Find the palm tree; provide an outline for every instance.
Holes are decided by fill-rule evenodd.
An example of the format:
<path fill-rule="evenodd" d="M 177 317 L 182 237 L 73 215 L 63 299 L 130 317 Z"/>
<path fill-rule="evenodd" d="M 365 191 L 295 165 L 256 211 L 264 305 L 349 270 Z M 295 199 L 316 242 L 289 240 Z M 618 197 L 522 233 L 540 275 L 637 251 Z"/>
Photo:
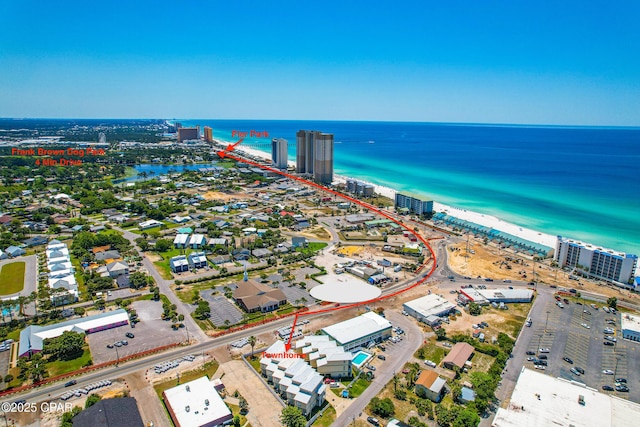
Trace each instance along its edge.
<path fill-rule="evenodd" d="M 36 317 L 37 319 L 38 313 L 38 300 L 37 302 L 38 298 L 37 294 L 34 290 L 29 296 L 29 302 L 34 303 L 35 318 Z"/>
<path fill-rule="evenodd" d="M 26 297 L 22 295 L 21 294 L 18 298 L 19 311 L 18 313 L 19 315 L 24 317 L 25 316 L 24 312 L 24 308 L 26 304 L 28 301 L 28 297 Z"/>
<path fill-rule="evenodd" d="M 251 356 L 253 359 L 253 354 L 255 345 L 257 341 L 256 337 L 252 335 L 248 339 L 248 343 L 250 344 L 251 348 Z"/>

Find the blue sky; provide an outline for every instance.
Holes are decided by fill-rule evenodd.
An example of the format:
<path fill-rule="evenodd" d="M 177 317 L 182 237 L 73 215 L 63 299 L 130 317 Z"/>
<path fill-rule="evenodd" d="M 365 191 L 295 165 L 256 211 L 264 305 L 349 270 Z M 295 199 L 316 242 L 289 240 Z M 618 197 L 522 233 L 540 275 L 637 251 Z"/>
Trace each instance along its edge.
<path fill-rule="evenodd" d="M 0 4 L 0 117 L 203 118 L 367 120 L 539 124 L 640 125 L 640 1 L 595 2 L 431 1 L 382 2 L 378 1 L 269 2 L 259 1 L 58 1 L 3 0 Z"/>

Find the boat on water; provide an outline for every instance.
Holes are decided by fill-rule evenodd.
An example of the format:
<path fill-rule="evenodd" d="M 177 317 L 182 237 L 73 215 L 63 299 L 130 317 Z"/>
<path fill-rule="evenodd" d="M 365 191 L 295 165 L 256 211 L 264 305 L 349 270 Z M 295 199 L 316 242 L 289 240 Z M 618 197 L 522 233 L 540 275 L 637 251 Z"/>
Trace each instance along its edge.
<path fill-rule="evenodd" d="M 375 141 L 371 140 L 369 140 L 368 143 L 371 144 L 375 143 Z"/>

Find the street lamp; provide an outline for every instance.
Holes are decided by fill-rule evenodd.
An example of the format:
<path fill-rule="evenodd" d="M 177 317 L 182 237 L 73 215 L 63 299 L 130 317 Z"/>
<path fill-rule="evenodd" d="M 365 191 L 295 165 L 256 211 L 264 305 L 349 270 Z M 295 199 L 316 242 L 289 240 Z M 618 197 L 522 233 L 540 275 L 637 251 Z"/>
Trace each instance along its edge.
<path fill-rule="evenodd" d="M 116 367 L 120 366 L 119 365 L 119 360 L 118 345 L 115 343 L 120 344 L 120 341 L 116 341 L 118 342 L 115 342 L 111 345 L 115 348 L 116 354 Z"/>

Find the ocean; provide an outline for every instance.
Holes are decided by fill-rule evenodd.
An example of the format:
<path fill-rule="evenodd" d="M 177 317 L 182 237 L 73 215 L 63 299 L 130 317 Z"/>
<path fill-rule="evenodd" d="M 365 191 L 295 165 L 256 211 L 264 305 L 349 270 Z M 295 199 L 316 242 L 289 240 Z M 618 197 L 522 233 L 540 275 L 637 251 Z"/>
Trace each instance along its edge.
<path fill-rule="evenodd" d="M 334 134 L 334 173 L 361 179 L 453 206 L 492 215 L 518 225 L 554 235 L 561 235 L 625 252 L 640 254 L 640 186 L 637 182 L 637 168 L 640 163 L 640 128 L 496 125 L 428 123 L 313 121 L 213 120 L 179 120 L 185 126 L 211 126 L 216 139 L 236 141 L 231 132 L 268 132 L 268 137 L 255 138 L 248 135 L 242 144 L 269 153 L 271 137 L 283 137 L 289 141 L 289 158 L 295 161 L 295 132 L 300 129 L 310 129 Z"/>

